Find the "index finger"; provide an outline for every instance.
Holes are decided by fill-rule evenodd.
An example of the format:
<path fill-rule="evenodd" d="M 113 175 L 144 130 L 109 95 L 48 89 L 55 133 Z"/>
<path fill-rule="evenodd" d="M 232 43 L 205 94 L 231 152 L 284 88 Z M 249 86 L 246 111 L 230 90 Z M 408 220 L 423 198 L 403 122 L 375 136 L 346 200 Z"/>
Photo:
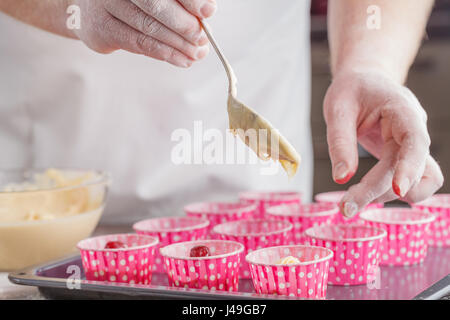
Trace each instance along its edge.
<path fill-rule="evenodd" d="M 178 0 L 182 5 L 183 7 L 194 15 L 195 15 L 200 18 L 207 18 L 213 15 L 217 8 L 217 5 L 215 0 Z"/>
<path fill-rule="evenodd" d="M 145 0 L 131 0 L 132 2 L 147 14 L 151 16 L 167 27 L 181 36 L 193 44 L 203 44 L 207 43 L 206 35 L 203 31 L 197 18 L 189 12 L 176 0 L 155 0 L 151 1 Z"/>
<path fill-rule="evenodd" d="M 379 161 L 377 163 L 361 180 L 358 184 L 353 185 L 343 197 L 340 204 L 341 212 L 347 217 L 351 217 L 370 203 L 390 190 L 392 182 L 393 172 L 397 156 L 398 147 L 395 142 L 396 141 L 391 140 L 383 146 L 383 151 Z"/>

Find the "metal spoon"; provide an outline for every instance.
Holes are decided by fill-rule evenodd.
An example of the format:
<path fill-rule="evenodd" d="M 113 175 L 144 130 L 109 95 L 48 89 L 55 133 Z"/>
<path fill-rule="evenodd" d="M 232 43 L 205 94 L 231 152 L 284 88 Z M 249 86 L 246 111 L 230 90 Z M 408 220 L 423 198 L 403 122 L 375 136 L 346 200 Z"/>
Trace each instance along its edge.
<path fill-rule="evenodd" d="M 224 67 L 229 81 L 228 98 L 227 108 L 229 119 L 229 125 L 232 132 L 240 137 L 244 143 L 254 151 L 261 160 L 268 160 L 271 158 L 276 161 L 279 161 L 289 177 L 294 176 L 301 160 L 300 156 L 290 143 L 265 119 L 249 107 L 245 105 L 236 98 L 237 92 L 236 86 L 237 80 L 231 66 L 219 47 L 212 34 L 211 29 L 205 20 L 199 19 L 208 38 Z"/>

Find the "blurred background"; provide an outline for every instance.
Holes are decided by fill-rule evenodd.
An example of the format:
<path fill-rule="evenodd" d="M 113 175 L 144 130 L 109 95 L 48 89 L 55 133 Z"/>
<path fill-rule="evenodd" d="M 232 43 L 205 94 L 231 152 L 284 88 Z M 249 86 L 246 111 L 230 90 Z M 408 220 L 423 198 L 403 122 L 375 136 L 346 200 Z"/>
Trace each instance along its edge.
<path fill-rule="evenodd" d="M 440 193 L 450 193 L 450 181 L 448 175 L 450 171 L 450 0 L 436 0 L 435 6 L 430 18 L 427 29 L 427 35 L 409 74 L 407 85 L 416 95 L 428 114 L 428 127 L 432 142 L 431 153 L 440 165 L 446 179 Z M 327 41 L 326 20 L 327 0 L 311 0 L 311 49 L 312 71 L 312 93 L 311 120 L 314 150 L 314 194 L 325 191 L 346 189 L 351 185 L 355 183 L 376 163 L 376 159 L 360 148 L 360 162 L 358 171 L 354 178 L 346 185 L 337 185 L 331 178 L 331 165 L 328 153 L 326 138 L 326 128 L 322 113 L 322 104 L 325 93 L 331 81 L 331 77 L 329 69 L 329 55 Z"/>

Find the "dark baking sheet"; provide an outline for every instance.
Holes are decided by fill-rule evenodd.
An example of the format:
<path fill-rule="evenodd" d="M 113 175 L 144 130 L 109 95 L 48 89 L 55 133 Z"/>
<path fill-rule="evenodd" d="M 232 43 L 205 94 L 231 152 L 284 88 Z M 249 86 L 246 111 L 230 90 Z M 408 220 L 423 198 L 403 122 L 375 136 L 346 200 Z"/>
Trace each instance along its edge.
<path fill-rule="evenodd" d="M 251 280 L 241 279 L 239 283 L 239 292 L 229 293 L 231 292 L 210 291 L 169 287 L 166 274 L 154 273 L 151 285 L 135 285 L 88 281 L 84 279 L 80 256 L 76 255 L 43 265 L 12 273 L 8 276 L 11 282 L 22 285 L 37 286 L 45 297 L 53 299 L 287 299 L 291 300 L 297 298 L 268 295 L 261 295 L 254 292 Z M 450 248 L 429 248 L 427 257 L 422 264 L 408 267 L 393 267 L 381 266 L 380 271 L 380 280 L 376 286 L 361 285 L 357 286 L 328 286 L 327 299 L 371 299 L 375 300 L 384 299 L 447 299 L 450 295 Z M 67 279 L 72 273 L 67 270 L 72 265 L 78 266 L 81 271 L 80 289 L 67 289 Z"/>

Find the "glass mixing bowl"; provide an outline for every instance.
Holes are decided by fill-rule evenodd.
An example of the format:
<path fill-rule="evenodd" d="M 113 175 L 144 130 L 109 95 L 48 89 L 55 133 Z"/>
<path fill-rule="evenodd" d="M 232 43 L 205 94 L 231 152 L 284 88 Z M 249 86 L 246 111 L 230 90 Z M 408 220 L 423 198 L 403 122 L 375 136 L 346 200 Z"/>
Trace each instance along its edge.
<path fill-rule="evenodd" d="M 103 211 L 105 204 L 110 177 L 107 173 L 93 170 L 65 169 L 19 169 L 17 170 L 0 170 L 0 271 L 9 271 L 23 268 L 58 258 L 76 251 L 76 244 L 81 240 L 90 236 L 97 225 Z"/>

